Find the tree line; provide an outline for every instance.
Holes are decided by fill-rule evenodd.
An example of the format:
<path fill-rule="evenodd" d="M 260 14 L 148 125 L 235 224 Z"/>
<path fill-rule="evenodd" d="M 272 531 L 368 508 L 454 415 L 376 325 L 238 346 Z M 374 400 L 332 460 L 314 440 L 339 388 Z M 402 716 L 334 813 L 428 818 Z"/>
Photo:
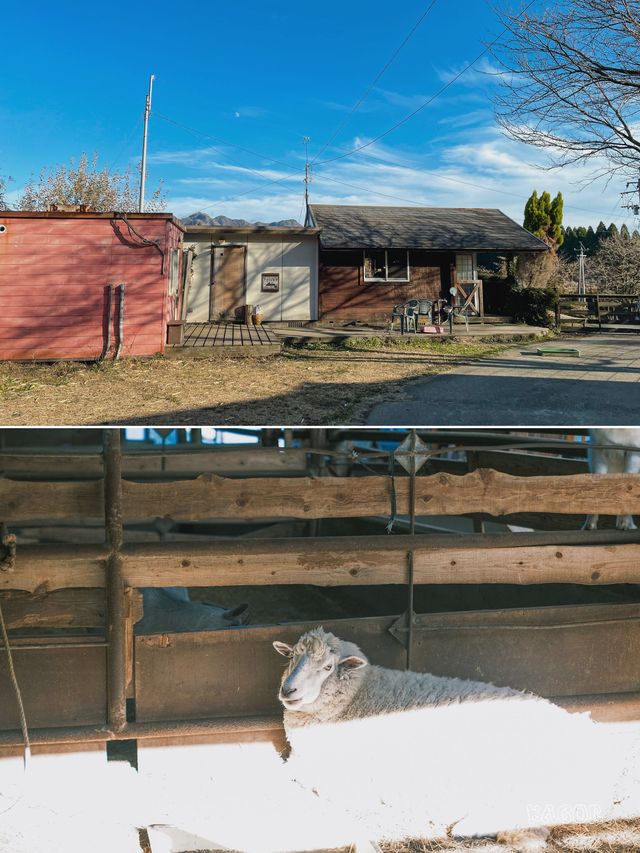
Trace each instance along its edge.
<path fill-rule="evenodd" d="M 595 229 L 591 226 L 563 227 L 563 242 L 559 250 L 559 255 L 568 261 L 572 261 L 580 251 L 580 243 L 584 247 L 585 253 L 592 256 L 598 252 L 605 240 L 619 238 L 625 241 L 640 238 L 639 232 L 635 229 L 631 232 L 625 223 L 619 230 L 615 223 L 606 226 L 602 220 Z"/>
<path fill-rule="evenodd" d="M 582 244 L 587 258 L 584 266 L 587 289 L 611 292 L 640 292 L 640 233 L 636 230 L 630 231 L 625 223 L 619 229 L 613 222 L 608 226 L 602 221 L 596 226 L 564 226 L 562 222 L 563 210 L 563 200 L 560 192 L 552 199 L 548 191 L 539 194 L 534 190 L 525 204 L 523 226 L 549 246 L 550 252 L 529 257 L 523 256 L 518 258 L 515 265 L 515 277 L 520 287 L 572 291 L 576 289 L 578 277 L 577 258 Z"/>

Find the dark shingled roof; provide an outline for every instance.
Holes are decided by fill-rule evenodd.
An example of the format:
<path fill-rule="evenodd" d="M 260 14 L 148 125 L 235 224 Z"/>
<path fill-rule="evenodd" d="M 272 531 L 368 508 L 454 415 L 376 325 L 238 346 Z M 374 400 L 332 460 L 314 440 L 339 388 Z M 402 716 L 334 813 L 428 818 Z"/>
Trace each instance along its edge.
<path fill-rule="evenodd" d="M 548 248 L 545 243 L 527 231 L 497 209 L 438 208 L 375 206 L 322 205 L 312 204 L 309 208 L 313 221 L 309 223 L 321 227 L 320 242 L 323 248 L 397 248 L 439 250 L 496 251 L 540 251 Z"/>

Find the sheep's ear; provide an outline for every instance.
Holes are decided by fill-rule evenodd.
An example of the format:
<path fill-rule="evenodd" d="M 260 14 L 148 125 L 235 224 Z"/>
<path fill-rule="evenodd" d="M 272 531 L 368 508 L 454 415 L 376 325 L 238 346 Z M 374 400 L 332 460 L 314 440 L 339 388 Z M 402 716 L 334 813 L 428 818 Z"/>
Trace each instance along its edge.
<path fill-rule="evenodd" d="M 283 642 L 279 641 L 274 641 L 273 644 L 274 649 L 280 654 L 288 658 L 292 657 L 293 652 L 293 648 L 289 645 Z"/>
<path fill-rule="evenodd" d="M 338 665 L 343 667 L 347 669 L 353 670 L 361 668 L 367 665 L 367 660 L 361 657 L 355 655 L 351 655 L 346 657 L 339 660 Z"/>

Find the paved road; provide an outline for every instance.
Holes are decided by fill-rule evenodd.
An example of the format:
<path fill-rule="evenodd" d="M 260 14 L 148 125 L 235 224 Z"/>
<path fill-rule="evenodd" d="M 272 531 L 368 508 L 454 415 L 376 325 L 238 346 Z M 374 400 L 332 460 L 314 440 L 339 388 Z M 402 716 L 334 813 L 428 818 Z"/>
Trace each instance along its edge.
<path fill-rule="evenodd" d="M 640 334 L 617 332 L 609 334 L 594 334 L 550 342 L 550 346 L 572 346 L 580 349 L 580 358 L 536 355 L 536 345 L 521 346 L 496 356 L 484 358 L 452 372 L 408 383 L 403 398 L 377 404 L 369 414 L 369 425 L 485 426 L 551 426 L 640 425 Z"/>

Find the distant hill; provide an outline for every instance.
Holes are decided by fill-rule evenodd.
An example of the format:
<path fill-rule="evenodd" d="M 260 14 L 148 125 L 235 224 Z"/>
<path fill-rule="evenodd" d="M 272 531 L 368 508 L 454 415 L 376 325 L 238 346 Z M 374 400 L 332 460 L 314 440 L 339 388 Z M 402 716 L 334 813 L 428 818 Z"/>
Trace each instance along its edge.
<path fill-rule="evenodd" d="M 261 221 L 252 222 L 242 219 L 235 219 L 227 217 L 223 215 L 212 217 L 203 212 L 198 212 L 182 219 L 183 224 L 187 226 L 193 226 L 197 225 L 204 226 L 233 227 L 246 226 L 301 227 L 300 223 L 293 219 L 289 219 L 266 223 Z"/>

